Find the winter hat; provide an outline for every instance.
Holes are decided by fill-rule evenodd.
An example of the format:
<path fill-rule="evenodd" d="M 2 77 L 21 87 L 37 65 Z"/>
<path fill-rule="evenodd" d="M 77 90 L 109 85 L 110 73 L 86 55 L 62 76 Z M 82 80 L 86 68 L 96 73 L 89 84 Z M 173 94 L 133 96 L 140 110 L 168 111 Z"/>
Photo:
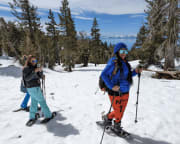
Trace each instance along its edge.
<path fill-rule="evenodd" d="M 116 44 L 114 48 L 114 54 L 118 52 L 120 49 L 124 49 L 128 50 L 127 47 L 127 45 L 123 43 L 119 42 L 121 43 Z"/>

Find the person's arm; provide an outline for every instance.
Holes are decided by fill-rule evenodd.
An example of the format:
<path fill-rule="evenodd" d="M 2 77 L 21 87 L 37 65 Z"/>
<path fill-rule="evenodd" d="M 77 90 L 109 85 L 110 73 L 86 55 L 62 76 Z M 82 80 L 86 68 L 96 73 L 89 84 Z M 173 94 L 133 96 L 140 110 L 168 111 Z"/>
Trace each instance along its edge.
<path fill-rule="evenodd" d="M 135 68 L 132 72 L 132 75 L 133 77 L 137 75 L 136 70 Z"/>
<path fill-rule="evenodd" d="M 24 68 L 23 72 L 23 76 L 25 81 L 30 81 L 34 79 L 38 79 L 39 77 L 35 71 L 32 71 L 27 68 Z"/>
<path fill-rule="evenodd" d="M 44 74 L 43 76 L 43 71 L 39 71 L 41 72 L 37 72 L 37 75 L 40 77 L 38 78 L 43 78 Z"/>
<path fill-rule="evenodd" d="M 108 76 L 111 76 L 113 72 L 115 65 L 114 61 L 111 59 L 108 63 L 104 70 L 102 71 L 101 76 L 102 79 L 105 83 L 108 88 L 112 90 L 112 89 L 114 86 L 114 85 L 111 81 L 110 77 Z"/>

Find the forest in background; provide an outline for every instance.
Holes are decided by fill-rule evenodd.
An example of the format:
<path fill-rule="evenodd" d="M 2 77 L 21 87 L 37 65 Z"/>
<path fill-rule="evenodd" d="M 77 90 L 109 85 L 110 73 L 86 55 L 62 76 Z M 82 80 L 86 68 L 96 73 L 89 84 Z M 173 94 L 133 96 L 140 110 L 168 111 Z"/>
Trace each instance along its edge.
<path fill-rule="evenodd" d="M 77 32 L 76 30 L 74 21 L 71 14 L 71 10 L 69 6 L 68 0 L 61 0 L 58 16 L 60 23 L 56 22 L 53 11 L 49 9 L 48 21 L 46 23 L 46 32 L 43 31 L 41 22 L 37 12 L 38 8 L 30 3 L 29 0 L 14 0 L 10 4 L 12 16 L 16 17 L 17 21 L 5 21 L 3 17 L 0 18 L 0 56 L 4 53 L 10 56 L 16 57 L 16 59 L 22 62 L 21 57 L 24 55 L 31 54 L 37 57 L 41 64 L 52 69 L 57 64 L 62 64 L 67 71 L 71 72 L 75 64 L 83 64 L 83 66 L 88 66 L 88 63 L 101 64 L 107 63 L 108 59 L 113 55 L 113 45 L 106 42 L 102 42 L 100 38 L 101 35 L 97 19 L 94 17 L 91 30 L 91 37 L 89 38 L 85 32 Z M 178 0 L 145 0 L 147 3 L 147 9 L 145 10 L 146 16 L 146 21 L 142 26 L 137 36 L 137 39 L 128 56 L 130 60 L 141 60 L 141 62 L 147 66 L 153 64 L 159 64 L 162 59 L 165 59 L 165 63 L 163 67 L 166 70 L 174 69 L 174 58 L 180 57 L 180 41 L 179 37 L 180 29 L 180 9 L 178 6 Z"/>

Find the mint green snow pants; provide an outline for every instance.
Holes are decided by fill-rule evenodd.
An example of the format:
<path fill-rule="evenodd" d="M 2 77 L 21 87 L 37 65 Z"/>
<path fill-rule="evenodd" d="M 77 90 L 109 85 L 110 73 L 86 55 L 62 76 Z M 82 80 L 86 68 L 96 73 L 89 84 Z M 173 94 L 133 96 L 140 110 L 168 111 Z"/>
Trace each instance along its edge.
<path fill-rule="evenodd" d="M 27 90 L 31 97 L 31 101 L 30 112 L 30 119 L 35 119 L 35 115 L 37 111 L 38 106 L 38 102 L 40 104 L 41 108 L 42 111 L 45 117 L 45 118 L 49 118 L 53 115 L 52 114 L 49 109 L 47 105 L 43 95 L 40 87 L 35 87 L 31 88 L 27 88 Z"/>

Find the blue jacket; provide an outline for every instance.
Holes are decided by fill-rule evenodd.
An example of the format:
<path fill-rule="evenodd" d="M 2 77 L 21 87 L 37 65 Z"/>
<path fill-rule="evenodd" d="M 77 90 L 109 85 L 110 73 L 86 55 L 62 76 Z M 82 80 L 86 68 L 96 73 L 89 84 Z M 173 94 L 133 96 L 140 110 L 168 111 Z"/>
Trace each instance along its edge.
<path fill-rule="evenodd" d="M 102 70 L 101 77 L 102 79 L 105 83 L 107 87 L 111 90 L 112 90 L 112 88 L 116 85 L 120 86 L 120 90 L 122 93 L 126 93 L 129 92 L 130 86 L 130 84 L 127 79 L 129 71 L 127 64 L 122 60 L 121 63 L 122 61 L 123 74 L 120 74 L 120 70 L 119 69 L 115 75 L 112 74 L 115 68 L 115 64 L 114 60 L 118 59 L 116 57 L 112 57 L 108 62 L 107 65 L 103 71 Z M 135 76 L 137 74 L 134 69 L 132 72 L 132 76 Z"/>

